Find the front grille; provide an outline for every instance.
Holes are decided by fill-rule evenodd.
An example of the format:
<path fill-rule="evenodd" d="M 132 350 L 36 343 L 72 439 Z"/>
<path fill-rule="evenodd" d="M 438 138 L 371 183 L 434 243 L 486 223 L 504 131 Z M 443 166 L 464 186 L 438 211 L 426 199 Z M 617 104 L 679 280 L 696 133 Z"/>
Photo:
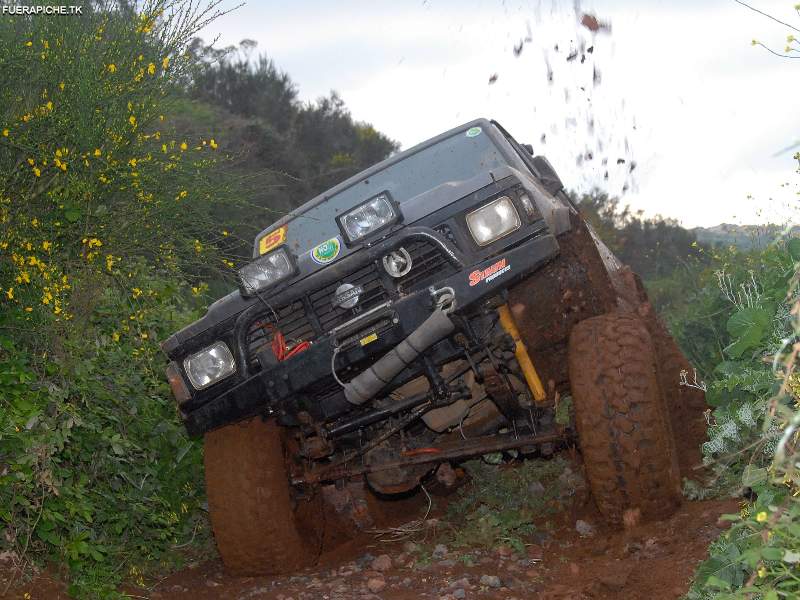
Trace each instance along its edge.
<path fill-rule="evenodd" d="M 301 341 L 312 341 L 318 337 L 353 319 L 357 316 L 400 295 L 415 291 L 454 273 L 456 269 L 446 258 L 438 245 L 429 240 L 417 240 L 404 245 L 412 258 L 412 267 L 409 273 L 396 280 L 385 274 L 380 259 L 364 266 L 321 288 L 309 292 L 286 305 L 265 307 L 249 328 L 247 340 L 251 362 L 255 364 L 255 355 L 270 345 L 275 329 L 282 332 L 288 345 L 292 346 Z M 364 288 L 356 307 L 347 309 L 334 305 L 334 299 L 337 288 L 345 283 Z"/>
<path fill-rule="evenodd" d="M 456 267 L 448 261 L 439 246 L 428 240 L 420 240 L 405 246 L 412 259 L 412 266 L 411 271 L 399 280 L 398 289 L 401 293 L 408 293 L 422 288 L 436 280 L 452 275 L 457 271 Z"/>
<path fill-rule="evenodd" d="M 274 330 L 278 330 L 282 332 L 288 344 L 293 345 L 299 341 L 310 340 L 314 335 L 314 329 L 303 304 L 302 300 L 297 300 L 282 307 L 264 308 L 267 312 L 259 317 L 250 327 L 248 334 L 248 349 L 251 357 L 270 344 Z"/>
<path fill-rule="evenodd" d="M 312 309 L 319 320 L 321 328 L 323 333 L 328 332 L 361 313 L 389 300 L 389 294 L 384 285 L 375 263 L 371 263 L 359 270 L 321 289 L 308 294 Z M 360 296 L 357 306 L 352 309 L 347 309 L 334 305 L 333 301 L 337 288 L 345 283 L 362 287 L 364 291 Z"/>

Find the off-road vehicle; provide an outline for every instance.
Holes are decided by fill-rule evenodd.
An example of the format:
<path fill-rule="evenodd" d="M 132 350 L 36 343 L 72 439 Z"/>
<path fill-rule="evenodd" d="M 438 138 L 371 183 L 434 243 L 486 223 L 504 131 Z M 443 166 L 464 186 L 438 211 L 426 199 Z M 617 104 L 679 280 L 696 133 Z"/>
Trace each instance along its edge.
<path fill-rule="evenodd" d="M 548 161 L 514 140 L 497 122 L 479 119 L 449 131 L 375 165 L 323 193 L 264 230 L 255 240 L 253 260 L 240 270 L 240 289 L 211 304 L 205 316 L 162 343 L 171 360 L 166 372 L 188 432 L 205 436 L 205 464 L 209 511 L 219 551 L 227 568 L 240 573 L 285 573 L 313 560 L 338 513 L 354 506 L 356 520 L 369 521 L 356 488 L 359 484 L 383 496 L 411 491 L 437 467 L 473 456 L 516 450 L 524 454 L 549 454 L 557 444 L 576 444 L 582 454 L 590 488 L 599 510 L 610 522 L 620 522 L 627 510 L 648 519 L 668 515 L 681 502 L 680 468 L 689 468 L 702 426 L 703 395 L 678 383 L 687 362 L 655 314 L 637 277 L 621 265 L 582 218 Z M 570 425 L 554 416 L 571 402 L 575 413 Z"/>

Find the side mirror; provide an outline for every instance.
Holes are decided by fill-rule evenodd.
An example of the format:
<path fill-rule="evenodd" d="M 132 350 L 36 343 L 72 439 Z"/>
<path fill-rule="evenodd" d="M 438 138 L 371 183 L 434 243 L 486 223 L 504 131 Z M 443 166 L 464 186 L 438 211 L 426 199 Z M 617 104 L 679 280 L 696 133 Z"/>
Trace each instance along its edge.
<path fill-rule="evenodd" d="M 532 145 L 530 144 L 520 144 L 520 146 L 532 156 L 534 155 L 534 151 Z"/>
<path fill-rule="evenodd" d="M 535 156 L 532 161 L 540 181 L 547 191 L 554 195 L 563 189 L 564 186 L 557 173 L 547 159 L 543 156 Z"/>

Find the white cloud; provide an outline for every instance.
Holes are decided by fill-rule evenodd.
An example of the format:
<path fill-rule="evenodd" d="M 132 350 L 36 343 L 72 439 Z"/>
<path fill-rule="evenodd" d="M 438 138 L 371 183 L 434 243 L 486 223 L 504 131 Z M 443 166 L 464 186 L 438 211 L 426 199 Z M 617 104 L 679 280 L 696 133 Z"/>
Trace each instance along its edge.
<path fill-rule="evenodd" d="M 226 44 L 249 36 L 298 82 L 302 98 L 311 99 L 337 88 L 356 118 L 368 121 L 407 147 L 478 115 L 499 119 L 516 137 L 548 155 L 570 188 L 584 190 L 596 185 L 618 195 L 627 183 L 626 201 L 650 214 L 662 213 L 692 225 L 729 221 L 752 222 L 785 218 L 780 206 L 797 204 L 797 186 L 780 186 L 787 181 L 797 181 L 790 152 L 774 157 L 774 153 L 800 137 L 800 118 L 794 106 L 800 91 L 799 64 L 772 56 L 748 43 L 753 36 L 782 48 L 787 30 L 731 1 L 669 3 L 598 0 L 591 10 L 612 24 L 612 34 L 593 36 L 578 24 L 571 2 L 505 2 L 485 0 L 426 0 L 414 4 L 376 1 L 369 4 L 352 0 L 343 2 L 252 3 L 237 14 L 226 17 L 210 28 L 221 32 Z M 585 64 L 565 60 L 569 50 L 582 42 L 595 45 Z M 760 1 L 757 7 L 790 20 L 785 0 Z M 529 30 L 532 40 L 517 59 L 511 50 Z M 575 161 L 588 149 L 594 157 L 578 166 Z M 547 83 L 546 55 L 554 72 L 553 84 Z M 602 78 L 597 88 L 591 82 L 595 64 Z M 496 84 L 487 84 L 492 73 L 499 75 Z M 637 169 L 629 175 L 630 160 L 636 160 Z"/>

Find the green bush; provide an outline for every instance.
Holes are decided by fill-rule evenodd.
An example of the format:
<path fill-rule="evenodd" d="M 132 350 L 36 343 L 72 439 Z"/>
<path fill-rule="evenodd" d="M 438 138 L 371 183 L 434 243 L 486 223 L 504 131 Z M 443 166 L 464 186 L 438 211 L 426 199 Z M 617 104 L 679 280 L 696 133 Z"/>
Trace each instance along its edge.
<path fill-rule="evenodd" d="M 143 574 L 177 559 L 176 549 L 192 540 L 207 539 L 202 486 L 201 445 L 185 436 L 163 375 L 165 360 L 157 342 L 198 317 L 207 281 L 223 279 L 235 264 L 224 252 L 227 224 L 214 212 L 220 204 L 235 205 L 217 140 L 210 136 L 180 136 L 171 123 L 182 84 L 192 66 L 185 49 L 194 32 L 216 13 L 180 0 L 151 0 L 141 4 L 93 3 L 81 18 L 7 17 L 0 18 L 0 454 L 0 547 L 23 565 L 48 562 L 65 567 L 71 593 L 83 597 L 114 597 L 123 578 L 144 583 Z"/>
<path fill-rule="evenodd" d="M 754 500 L 744 505 L 740 513 L 724 517 L 734 525 L 711 546 L 708 559 L 697 570 L 689 598 L 695 600 L 710 598 L 796 598 L 800 593 L 800 578 L 797 574 L 800 561 L 800 475 L 797 455 L 800 389 L 800 379 L 797 372 L 800 341 L 800 239 L 792 239 L 743 256 L 731 253 L 732 260 L 716 272 L 717 290 L 729 307 L 724 316 L 728 341 L 724 348 L 724 358 L 715 369 L 708 387 L 707 398 L 714 411 L 710 417 L 709 440 L 703 447 L 706 463 L 722 480 L 750 490 Z"/>

